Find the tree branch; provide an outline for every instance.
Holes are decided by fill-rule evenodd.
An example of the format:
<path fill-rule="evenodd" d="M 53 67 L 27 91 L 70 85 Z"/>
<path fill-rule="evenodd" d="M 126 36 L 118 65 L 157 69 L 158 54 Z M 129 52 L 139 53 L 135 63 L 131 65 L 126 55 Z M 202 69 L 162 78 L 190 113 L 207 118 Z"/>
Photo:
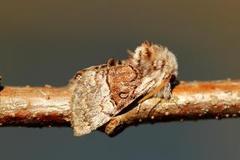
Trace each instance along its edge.
<path fill-rule="evenodd" d="M 48 86 L 42 87 L 28 87 L 30 86 L 22 87 L 12 87 L 8 86 L 3 88 L 0 92 L 0 124 L 4 126 L 9 125 L 34 126 L 46 126 L 53 125 L 57 126 L 68 125 L 70 124 L 70 104 L 71 94 L 66 87 L 57 88 Z"/>
<path fill-rule="evenodd" d="M 150 98 L 138 105 L 132 106 L 131 110 L 112 118 L 109 123 L 102 127 L 101 129 L 109 135 L 113 135 L 128 126 L 143 123 L 150 123 L 159 121 L 192 120 L 213 118 L 217 119 L 233 117 L 240 117 L 240 81 L 234 81 L 226 80 L 224 81 L 196 82 L 182 82 L 173 89 L 171 99 L 167 100 L 162 100 L 161 98 L 155 97 Z M 72 92 L 66 87 L 57 88 L 48 86 L 42 87 L 14 87 L 6 86 L 0 92 L 0 124 L 3 126 L 15 125 L 28 126 L 35 126 L 39 127 L 52 125 L 57 126 L 71 126 L 71 108 L 70 110 Z"/>

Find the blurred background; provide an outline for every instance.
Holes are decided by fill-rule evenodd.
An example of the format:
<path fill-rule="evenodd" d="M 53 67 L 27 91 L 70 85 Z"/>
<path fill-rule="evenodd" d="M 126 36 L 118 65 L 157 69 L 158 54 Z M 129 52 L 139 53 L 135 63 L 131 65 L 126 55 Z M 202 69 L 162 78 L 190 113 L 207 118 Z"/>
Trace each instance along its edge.
<path fill-rule="evenodd" d="M 48 84 L 58 86 L 66 85 L 68 81 L 74 74 L 79 69 L 93 65 L 104 63 L 111 57 L 120 59 L 127 56 L 127 49 L 134 50 L 142 41 L 147 40 L 167 46 L 177 56 L 179 64 L 179 80 L 211 80 L 232 78 L 233 79 L 240 79 L 240 67 L 239 63 L 240 57 L 240 47 L 239 43 L 240 35 L 240 1 L 213 0 L 209 1 L 180 0 L 150 0 L 146 1 L 132 0 L 123 0 L 119 1 L 103 0 L 99 1 L 47 0 L 36 1 L 30 0 L 11 0 L 0 2 L 0 72 L 4 79 L 4 85 L 41 85 Z M 110 138 L 98 131 L 83 137 L 73 137 L 71 128 L 0 128 L 0 159 L 22 159 L 29 160 L 56 159 L 60 160 L 73 159 L 112 159 L 116 160 L 129 159 L 166 159 L 191 160 L 214 159 L 223 160 L 228 159 L 235 160 L 239 159 L 240 147 L 240 123 L 239 119 L 220 120 L 210 120 L 191 122 L 179 122 L 148 124 L 129 128 L 116 137 Z"/>

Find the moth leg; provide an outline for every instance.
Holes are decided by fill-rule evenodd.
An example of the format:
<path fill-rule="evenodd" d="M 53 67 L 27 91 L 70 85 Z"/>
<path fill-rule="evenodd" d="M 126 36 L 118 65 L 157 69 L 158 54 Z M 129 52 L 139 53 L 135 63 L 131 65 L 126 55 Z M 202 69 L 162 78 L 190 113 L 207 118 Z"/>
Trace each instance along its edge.
<path fill-rule="evenodd" d="M 140 103 L 141 103 L 146 100 L 154 96 L 155 95 L 159 94 L 163 88 L 166 88 L 164 87 L 168 86 L 170 79 L 171 78 L 168 78 L 164 80 L 163 83 L 162 83 L 158 86 L 155 88 L 141 99 L 139 102 Z M 170 87 L 169 91 L 171 89 L 171 85 Z"/>
<path fill-rule="evenodd" d="M 171 95 L 171 85 L 169 82 L 157 95 L 157 97 L 166 99 L 170 99 Z"/>

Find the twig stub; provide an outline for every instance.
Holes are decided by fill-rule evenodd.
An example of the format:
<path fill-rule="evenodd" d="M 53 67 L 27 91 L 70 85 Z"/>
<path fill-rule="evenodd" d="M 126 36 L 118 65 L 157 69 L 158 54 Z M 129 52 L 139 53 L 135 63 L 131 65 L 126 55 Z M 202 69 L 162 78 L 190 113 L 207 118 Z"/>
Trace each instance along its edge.
<path fill-rule="evenodd" d="M 165 121 L 186 120 L 192 120 L 213 118 L 217 119 L 233 117 L 240 117 L 240 81 L 232 81 L 226 80 L 228 81 L 197 82 L 181 82 L 181 84 L 175 87 L 172 93 L 172 98 L 169 100 L 163 100 L 156 97 L 147 100 L 130 111 L 126 113 L 112 118 L 110 122 L 105 126 L 105 132 L 110 135 L 117 133 L 119 128 L 123 129 L 127 126 L 140 123 L 147 122 Z"/>

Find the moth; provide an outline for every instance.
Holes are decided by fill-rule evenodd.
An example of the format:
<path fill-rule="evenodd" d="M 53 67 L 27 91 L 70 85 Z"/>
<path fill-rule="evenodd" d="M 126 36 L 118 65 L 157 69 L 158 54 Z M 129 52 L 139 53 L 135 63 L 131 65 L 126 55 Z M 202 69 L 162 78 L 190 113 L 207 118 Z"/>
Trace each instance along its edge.
<path fill-rule="evenodd" d="M 128 58 L 124 60 L 116 61 L 112 59 L 105 64 L 91 67 L 81 70 L 76 74 L 70 82 L 69 86 L 72 91 L 71 112 L 72 126 L 74 130 L 74 135 L 79 136 L 87 134 L 105 124 L 113 117 L 118 114 L 124 109 L 132 104 L 136 100 L 142 97 L 139 103 L 155 95 L 168 99 L 171 93 L 170 87 L 171 79 L 177 76 L 177 71 L 178 67 L 176 59 L 173 53 L 169 51 L 166 47 L 147 42 L 145 42 L 138 46 L 134 52 L 130 52 Z"/>

